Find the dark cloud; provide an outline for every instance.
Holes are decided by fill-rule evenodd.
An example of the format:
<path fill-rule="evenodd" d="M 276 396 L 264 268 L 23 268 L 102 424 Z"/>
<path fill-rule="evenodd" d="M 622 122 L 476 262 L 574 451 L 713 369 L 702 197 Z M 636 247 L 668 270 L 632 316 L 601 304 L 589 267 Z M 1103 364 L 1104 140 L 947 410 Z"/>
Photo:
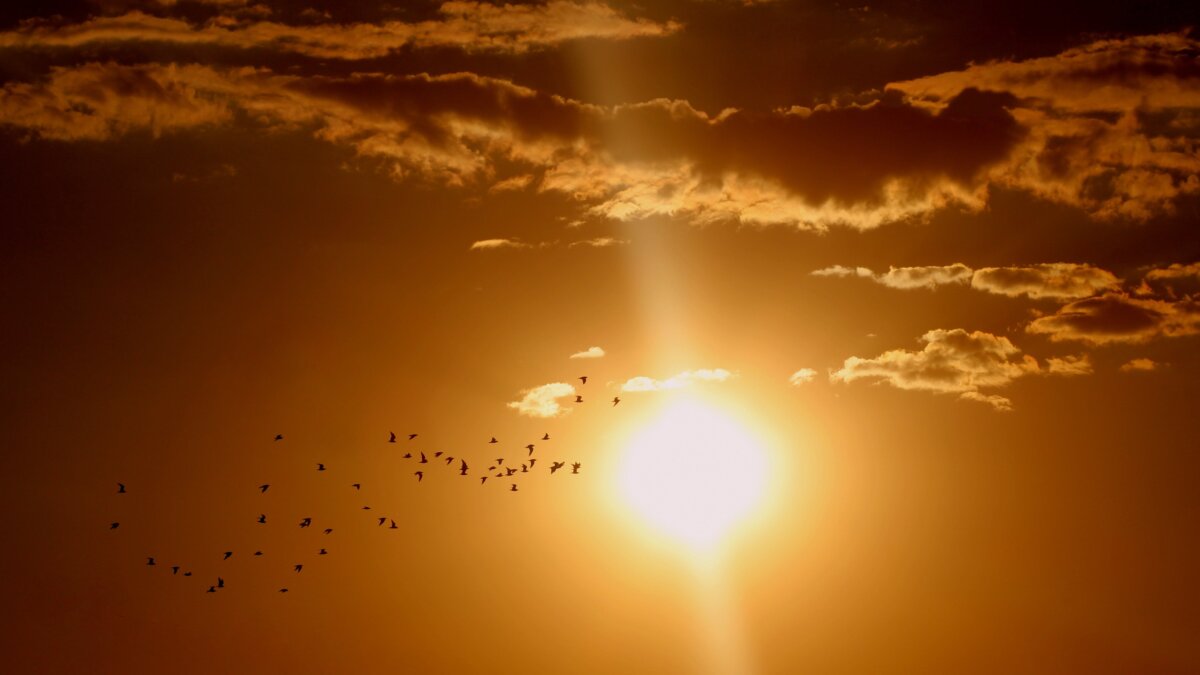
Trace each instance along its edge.
<path fill-rule="evenodd" d="M 1035 319 L 1027 327 L 1028 332 L 1047 335 L 1053 341 L 1079 341 L 1093 344 L 1122 343 L 1142 343 L 1156 338 L 1194 335 L 1200 332 L 1200 300 L 1190 297 L 1174 300 L 1135 297 L 1123 292 L 1111 292 L 1103 295 L 1079 300 L 1065 305 L 1053 314 Z"/>

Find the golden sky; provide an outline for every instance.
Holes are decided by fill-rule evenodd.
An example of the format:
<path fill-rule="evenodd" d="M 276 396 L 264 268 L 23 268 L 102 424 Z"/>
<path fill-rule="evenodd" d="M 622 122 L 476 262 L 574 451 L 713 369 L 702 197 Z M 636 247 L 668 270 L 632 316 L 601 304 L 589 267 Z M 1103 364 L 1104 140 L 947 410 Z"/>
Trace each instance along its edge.
<path fill-rule="evenodd" d="M 0 7 L 0 292 L 4 461 L 6 673 L 1103 673 L 1200 673 L 1197 403 L 1200 399 L 1200 53 L 1194 6 L 1173 2 L 820 3 L 773 0 L 341 2 L 330 0 L 23 0 Z"/>

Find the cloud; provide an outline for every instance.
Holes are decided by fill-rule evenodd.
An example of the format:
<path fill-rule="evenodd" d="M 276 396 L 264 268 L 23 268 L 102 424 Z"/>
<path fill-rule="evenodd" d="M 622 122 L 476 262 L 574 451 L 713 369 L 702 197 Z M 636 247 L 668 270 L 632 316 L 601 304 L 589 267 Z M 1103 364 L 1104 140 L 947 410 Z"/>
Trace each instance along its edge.
<path fill-rule="evenodd" d="M 973 288 L 991 293 L 1012 296 L 1026 295 L 1031 298 L 1073 299 L 1087 297 L 1101 291 L 1116 289 L 1121 285 L 1119 279 L 1109 271 L 1084 264 L 1060 263 L 1049 263 L 1027 266 L 989 267 L 976 270 L 970 282 Z"/>
<path fill-rule="evenodd" d="M 1160 369 L 1163 365 L 1148 358 L 1135 358 L 1122 365 L 1119 369 L 1122 372 L 1130 373 L 1131 372 L 1148 372 Z"/>
<path fill-rule="evenodd" d="M 798 386 L 812 382 L 818 373 L 815 370 L 810 368 L 801 368 L 793 373 L 789 378 L 789 385 Z"/>
<path fill-rule="evenodd" d="M 853 268 L 840 265 L 834 265 L 829 267 L 811 271 L 812 276 L 831 277 L 837 277 L 842 278 L 846 277 L 875 278 L 875 274 L 870 268 L 860 267 Z"/>
<path fill-rule="evenodd" d="M 470 250 L 491 250 L 507 248 L 529 248 L 530 245 L 516 240 L 504 238 L 496 238 L 477 241 L 471 244 Z"/>
<path fill-rule="evenodd" d="M 611 237 L 597 237 L 595 238 L 575 241 L 568 244 L 569 247 L 577 247 L 582 246 L 594 248 L 604 248 L 608 247 L 626 245 L 631 243 L 627 240 L 616 239 Z"/>
<path fill-rule="evenodd" d="M 813 276 L 854 277 L 870 279 L 882 285 L 899 289 L 914 289 L 918 288 L 931 289 L 942 285 L 965 284 L 971 280 L 972 269 L 961 263 L 944 266 L 890 267 L 886 273 L 876 273 L 865 267 L 853 268 L 837 265 L 811 272 Z"/>
<path fill-rule="evenodd" d="M 521 174 L 505 179 L 493 183 L 489 189 L 490 192 L 518 191 L 523 190 L 532 184 L 534 176 L 530 174 Z"/>
<path fill-rule="evenodd" d="M 1042 198 L 1080 208 L 1099 218 L 1141 221 L 1173 211 L 1180 197 L 1200 193 L 1200 156 L 1195 124 L 1188 122 L 1200 107 L 1200 71 L 1196 70 L 1195 55 L 1200 43 L 1182 33 L 1101 40 L 1051 56 L 1020 61 L 991 61 L 960 70 L 887 85 L 890 91 L 903 93 L 909 100 L 937 107 L 970 88 L 1004 92 L 1020 101 L 1009 109 L 1027 132 L 1005 160 L 992 166 L 986 179 L 989 183 L 1031 192 Z"/>
<path fill-rule="evenodd" d="M 473 52 L 520 53 L 583 38 L 618 40 L 669 35 L 681 29 L 681 24 L 629 18 L 602 2 L 580 2 L 572 0 L 553 0 L 542 4 L 496 4 L 460 1 L 446 2 L 439 7 L 437 19 L 412 23 L 401 22 L 291 25 L 269 21 L 239 21 L 231 17 L 218 17 L 199 26 L 178 18 L 160 17 L 135 10 L 118 16 L 95 17 L 76 25 L 27 20 L 14 30 L 0 33 L 0 49 L 78 48 L 131 43 L 146 43 L 265 50 L 296 53 L 316 58 L 357 60 L 382 57 L 402 48 L 455 48 Z"/>
<path fill-rule="evenodd" d="M 562 407 L 557 400 L 575 395 L 575 388 L 570 384 L 558 382 L 543 385 L 522 391 L 522 397 L 519 401 L 509 402 L 506 406 L 522 415 L 540 418 L 551 418 L 568 413 L 569 409 Z"/>
<path fill-rule="evenodd" d="M 1087 375 L 1093 373 L 1093 367 L 1089 356 L 1084 354 L 1074 356 L 1054 357 L 1050 357 L 1046 359 L 1047 371 L 1050 374 L 1066 376 L 1072 376 Z"/>
<path fill-rule="evenodd" d="M 585 350 L 571 354 L 569 358 L 574 359 L 595 359 L 604 357 L 606 354 L 605 350 L 598 346 L 593 346 Z"/>
<path fill-rule="evenodd" d="M 671 390 L 689 387 L 696 383 L 711 382 L 725 382 L 735 375 L 726 369 L 717 368 L 681 372 L 665 380 L 658 380 L 644 376 L 640 376 L 629 379 L 622 385 L 621 390 L 627 392 L 642 392 Z"/>
<path fill-rule="evenodd" d="M 1123 292 L 1110 292 L 1103 295 L 1082 299 L 1062 306 L 1053 314 L 1034 319 L 1025 329 L 1031 333 L 1048 335 L 1052 341 L 1078 341 L 1098 345 L 1112 343 L 1143 343 L 1156 338 L 1185 336 L 1200 333 L 1200 300 L 1190 297 L 1174 300 L 1133 297 Z"/>
<path fill-rule="evenodd" d="M 1076 375 L 1090 373 L 1090 364 L 1085 357 L 1068 357 L 1064 359 L 1053 359 L 1049 369 L 1044 371 L 1032 356 L 1024 354 L 1006 338 L 981 331 L 969 332 L 962 329 L 935 329 L 927 332 L 921 339 L 925 346 L 919 351 L 897 349 L 888 351 L 874 358 L 851 357 L 846 359 L 842 367 L 830 375 L 831 381 L 848 383 L 861 379 L 883 382 L 900 389 L 958 394 L 960 398 L 986 403 L 998 410 L 1009 410 L 1012 404 L 1007 398 L 980 390 L 1004 387 L 1020 377 L 1039 374 Z"/>

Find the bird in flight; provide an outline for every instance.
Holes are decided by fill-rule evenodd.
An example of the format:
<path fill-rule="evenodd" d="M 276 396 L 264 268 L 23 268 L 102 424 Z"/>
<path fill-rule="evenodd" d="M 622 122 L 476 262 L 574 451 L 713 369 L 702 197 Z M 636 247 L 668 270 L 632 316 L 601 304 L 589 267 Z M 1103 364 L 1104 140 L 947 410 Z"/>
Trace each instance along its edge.
<path fill-rule="evenodd" d="M 614 407 L 620 403 L 621 399 L 618 397 L 614 397 L 612 400 L 612 404 Z"/>
<path fill-rule="evenodd" d="M 264 554 L 263 553 L 260 549 L 259 551 L 255 551 L 254 556 L 261 556 Z M 185 573 L 185 576 L 191 574 L 189 573 Z"/>
<path fill-rule="evenodd" d="M 443 453 L 443 451 L 437 451 L 434 453 L 434 457 L 436 458 L 440 457 Z"/>
<path fill-rule="evenodd" d="M 294 567 L 294 571 L 297 573 L 301 572 L 303 568 L 303 564 L 296 564 Z"/>
<path fill-rule="evenodd" d="M 588 377 L 589 376 L 582 376 L 578 378 L 581 382 L 581 384 L 586 384 Z"/>
<path fill-rule="evenodd" d="M 184 574 L 185 577 L 189 577 L 192 576 L 192 572 L 190 571 L 185 571 Z"/>
<path fill-rule="evenodd" d="M 332 533 L 333 532 L 333 528 L 326 528 L 323 532 L 323 534 L 328 535 Z"/>
<path fill-rule="evenodd" d="M 378 526 L 381 526 L 386 522 L 387 518 L 385 517 L 379 517 L 378 520 Z"/>
<path fill-rule="evenodd" d="M 299 527 L 305 528 L 310 526 L 312 521 L 311 517 L 306 517 L 300 523 Z"/>
<path fill-rule="evenodd" d="M 216 588 L 214 586 L 210 586 L 206 592 L 209 593 L 214 593 L 216 592 Z"/>
<path fill-rule="evenodd" d="M 286 593 L 288 592 L 288 588 L 285 587 L 278 590 L 281 593 Z"/>
<path fill-rule="evenodd" d="M 565 463 L 560 461 L 558 462 L 553 462 L 550 468 L 550 473 L 553 474 L 565 465 Z"/>
<path fill-rule="evenodd" d="M 481 485 L 485 483 L 488 477 L 486 476 L 482 476 L 481 479 Z"/>
<path fill-rule="evenodd" d="M 528 452 L 527 456 L 531 455 L 534 450 L 534 444 L 527 444 L 529 445 L 525 446 L 528 451 Z"/>
<path fill-rule="evenodd" d="M 495 444 L 499 442 L 497 440 L 494 436 L 490 438 L 489 444 Z"/>
<path fill-rule="evenodd" d="M 266 515 L 264 514 L 260 514 L 257 521 L 260 524 L 264 524 L 267 522 L 266 519 Z"/>
<path fill-rule="evenodd" d="M 264 493 L 269 489 L 270 485 L 271 484 L 263 484 L 259 486 L 260 493 Z"/>
<path fill-rule="evenodd" d="M 362 510 L 371 510 L 371 507 L 366 505 L 365 504 L 362 508 Z"/>
<path fill-rule="evenodd" d="M 513 492 L 517 492 L 519 487 L 515 483 L 511 485 L 510 491 Z"/>
<path fill-rule="evenodd" d="M 396 434 L 393 432 L 389 432 L 389 438 L 388 442 L 391 443 L 395 443 L 396 441 Z"/>
<path fill-rule="evenodd" d="M 357 490 L 360 490 L 361 488 L 361 484 L 359 483 L 354 483 L 350 485 Z"/>
<path fill-rule="evenodd" d="M 218 578 L 217 588 L 224 588 L 225 584 L 223 578 L 219 577 Z"/>
<path fill-rule="evenodd" d="M 114 522 L 110 524 L 110 530 L 115 529 L 116 529 L 120 526 L 120 522 Z"/>
<path fill-rule="evenodd" d="M 578 474 L 581 467 L 581 463 L 579 462 L 575 462 L 571 464 L 572 468 L 572 474 Z"/>
<path fill-rule="evenodd" d="M 181 567 L 177 566 L 172 566 L 171 568 L 173 575 L 177 575 Z"/>
<path fill-rule="evenodd" d="M 226 551 L 223 556 L 223 560 L 227 560 L 233 555 L 233 551 Z"/>
<path fill-rule="evenodd" d="M 317 470 L 320 471 L 325 471 L 326 469 L 324 464 L 322 463 L 318 463 L 317 466 Z"/>
<path fill-rule="evenodd" d="M 325 548 L 321 548 L 318 553 L 318 555 L 327 555 L 328 552 L 327 551 Z"/>
<path fill-rule="evenodd" d="M 583 402 L 583 398 L 581 395 L 577 395 L 575 401 L 577 403 L 581 403 Z"/>
<path fill-rule="evenodd" d="M 126 488 L 125 484 L 118 482 L 118 489 L 117 493 L 120 494 L 125 494 L 126 492 Z"/>
<path fill-rule="evenodd" d="M 148 556 L 146 565 L 152 566 L 156 565 L 155 558 L 153 557 L 149 557 Z"/>
<path fill-rule="evenodd" d="M 455 458 L 452 456 L 447 456 L 445 459 L 445 463 L 448 465 L 452 464 Z"/>
<path fill-rule="evenodd" d="M 466 477 L 468 470 L 468 465 L 464 460 L 460 460 L 461 464 L 459 474 Z"/>
<path fill-rule="evenodd" d="M 418 471 L 413 474 L 418 477 L 418 482 L 422 482 L 424 473 L 423 471 Z"/>
<path fill-rule="evenodd" d="M 529 467 L 532 469 L 534 465 L 537 460 L 537 458 L 530 458 L 528 462 Z"/>
<path fill-rule="evenodd" d="M 526 464 L 522 464 L 521 467 L 521 472 L 523 473 L 527 473 L 529 469 L 529 468 Z"/>
<path fill-rule="evenodd" d="M 398 529 L 398 527 L 395 522 L 394 520 L 390 520 L 390 525 L 388 529 Z"/>
<path fill-rule="evenodd" d="M 274 439 L 275 441 L 279 441 L 283 440 L 283 435 L 281 434 L 276 434 L 275 438 Z"/>
<path fill-rule="evenodd" d="M 420 452 L 421 457 L 418 463 L 425 464 L 423 463 L 428 463 L 428 461 L 426 457 L 424 452 Z"/>
<path fill-rule="evenodd" d="M 419 435 L 416 433 L 410 433 L 408 436 L 408 440 L 413 440 Z"/>
<path fill-rule="evenodd" d="M 412 456 L 412 454 L 410 453 L 405 453 L 402 458 L 406 459 L 410 459 Z"/>
<path fill-rule="evenodd" d="M 495 460 L 496 466 L 500 466 L 502 464 L 503 460 L 503 458 L 498 458 Z"/>
<path fill-rule="evenodd" d="M 517 472 L 517 469 L 509 467 L 505 469 L 505 474 L 506 476 L 510 476 Z"/>
<path fill-rule="evenodd" d="M 550 440 L 550 436 L 548 432 L 546 432 L 542 438 L 543 441 Z"/>

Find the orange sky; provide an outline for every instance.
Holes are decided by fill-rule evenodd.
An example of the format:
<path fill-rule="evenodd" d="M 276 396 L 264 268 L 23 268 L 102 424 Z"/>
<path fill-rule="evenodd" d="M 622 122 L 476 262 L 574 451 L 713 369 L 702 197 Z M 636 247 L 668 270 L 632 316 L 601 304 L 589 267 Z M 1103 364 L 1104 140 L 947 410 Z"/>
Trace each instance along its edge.
<path fill-rule="evenodd" d="M 286 0 L 55 0 L 0 8 L 0 264 L 4 390 L 0 430 L 7 451 L 4 670 L 19 673 L 1184 673 L 1200 671 L 1195 416 L 1200 326 L 1200 90 L 1194 10 L 1183 3 L 990 3 L 972 12 L 902 1 L 858 5 L 728 0 L 395 3 Z M 632 442 L 686 401 L 700 401 L 762 443 L 767 473 L 759 505 L 707 559 L 625 504 L 618 482 Z M 749 456 L 729 447 L 727 477 L 697 509 L 720 503 Z M 478 483 L 496 457 L 518 466 L 536 444 L 534 470 Z M 418 485 L 405 452 L 455 455 L 453 467 L 435 458 Z"/>

